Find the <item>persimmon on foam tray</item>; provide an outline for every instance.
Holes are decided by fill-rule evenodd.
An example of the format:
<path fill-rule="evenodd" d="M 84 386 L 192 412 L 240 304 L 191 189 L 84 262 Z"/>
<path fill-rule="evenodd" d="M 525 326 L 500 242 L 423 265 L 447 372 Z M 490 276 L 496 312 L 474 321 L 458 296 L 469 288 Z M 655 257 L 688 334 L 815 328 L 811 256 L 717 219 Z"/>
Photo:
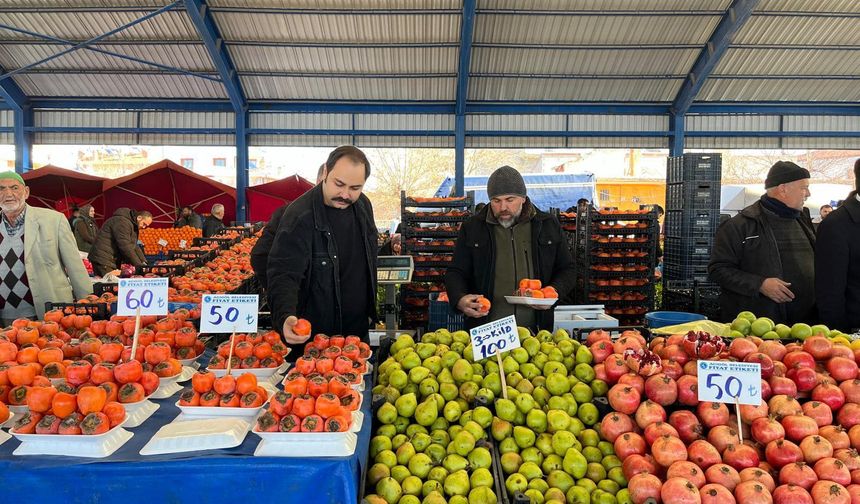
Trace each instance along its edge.
<path fill-rule="evenodd" d="M 176 404 L 186 415 L 193 416 L 197 414 L 225 416 L 255 416 L 263 406 L 275 392 L 274 387 L 268 388 L 258 382 L 256 376 L 250 373 L 241 373 L 237 376 L 232 374 L 218 377 L 211 371 L 199 371 L 192 376 L 192 387 L 184 390 Z"/>
<path fill-rule="evenodd" d="M 325 391 L 316 396 L 306 392 L 300 393 L 299 383 L 305 378 L 296 372 L 296 380 L 285 386 L 285 390 L 277 392 L 273 395 L 264 414 L 259 417 L 254 428 L 254 432 L 275 433 L 347 432 L 351 427 L 354 413 L 360 408 L 362 396 L 348 385 L 332 379 L 331 383 L 326 383 Z"/>
<path fill-rule="evenodd" d="M 238 333 L 233 339 L 232 370 L 250 370 L 259 377 L 264 377 L 267 369 L 271 371 L 270 376 L 284 364 L 284 359 L 291 351 L 282 342 L 279 334 L 274 331 L 267 331 L 254 334 Z M 227 360 L 230 355 L 230 339 L 219 344 L 216 354 L 210 359 L 207 368 L 214 371 L 216 375 L 226 374 Z"/>
<path fill-rule="evenodd" d="M 126 410 L 122 404 L 110 398 L 104 388 L 90 385 L 79 388 L 76 394 L 61 391 L 52 386 L 31 386 L 27 396 L 28 411 L 17 418 L 11 432 L 17 435 L 37 434 L 80 435 L 100 435 L 122 425 L 126 419 Z"/>

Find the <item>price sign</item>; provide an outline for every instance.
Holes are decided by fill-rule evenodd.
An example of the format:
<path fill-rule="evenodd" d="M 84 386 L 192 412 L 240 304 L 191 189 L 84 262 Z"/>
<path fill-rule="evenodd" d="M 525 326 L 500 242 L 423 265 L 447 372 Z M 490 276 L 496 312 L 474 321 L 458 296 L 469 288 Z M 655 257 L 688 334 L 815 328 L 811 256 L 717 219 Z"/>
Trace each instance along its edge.
<path fill-rule="evenodd" d="M 187 241 L 185 240 L 180 240 L 179 243 L 179 247 L 183 249 L 187 248 Z"/>
<path fill-rule="evenodd" d="M 761 368 L 759 363 L 753 363 L 699 360 L 698 365 L 698 400 L 700 401 L 759 406 L 761 402 Z"/>
<path fill-rule="evenodd" d="M 117 307 L 117 315 L 124 316 L 135 316 L 140 308 L 140 315 L 166 315 L 168 311 L 168 278 L 141 278 L 139 279 L 120 279 L 119 283 Z"/>
<path fill-rule="evenodd" d="M 200 329 L 200 333 L 227 333 L 238 332 L 257 333 L 259 296 L 255 295 L 204 295 L 202 299 Z"/>
<path fill-rule="evenodd" d="M 521 347 L 518 335 L 516 321 L 514 316 L 509 316 L 469 330 L 473 347 L 473 355 L 475 360 L 487 358 L 499 353 Z"/>
<path fill-rule="evenodd" d="M 167 241 L 163 239 L 159 239 L 157 242 L 157 244 L 163 247 L 165 247 L 169 244 L 168 243 Z"/>

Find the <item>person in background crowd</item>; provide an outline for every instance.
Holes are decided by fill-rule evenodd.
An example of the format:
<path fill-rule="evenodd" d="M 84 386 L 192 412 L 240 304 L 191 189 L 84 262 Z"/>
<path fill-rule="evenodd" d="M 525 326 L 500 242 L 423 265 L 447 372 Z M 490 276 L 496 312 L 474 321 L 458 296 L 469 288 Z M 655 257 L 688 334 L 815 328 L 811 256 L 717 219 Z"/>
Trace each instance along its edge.
<path fill-rule="evenodd" d="M 381 256 L 385 256 L 400 255 L 402 248 L 401 233 L 394 233 L 390 238 L 385 241 L 380 249 L 379 254 Z"/>
<path fill-rule="evenodd" d="M 44 318 L 46 301 L 71 303 L 92 293 L 92 286 L 75 243 L 74 237 L 63 214 L 47 208 L 31 207 L 25 203 L 30 191 L 21 176 L 14 172 L 9 171 L 0 173 L 0 209 L 3 223 L 0 228 L 0 318 L 4 327 L 17 318 Z"/>
<path fill-rule="evenodd" d="M 792 162 L 779 161 L 770 168 L 765 182 L 766 194 L 719 227 L 715 240 L 708 269 L 711 278 L 722 287 L 720 301 L 723 320 L 731 320 L 742 311 L 748 310 L 761 317 L 769 317 L 776 323 L 792 324 L 798 322 L 809 322 L 815 320 L 815 234 L 807 212 L 803 212 L 804 202 L 809 196 L 810 172 Z"/>
<path fill-rule="evenodd" d="M 267 268 L 269 305 L 272 311 L 272 322 L 292 347 L 294 355 L 300 355 L 302 346 L 311 335 L 300 335 L 293 331 L 299 317 L 308 320 L 314 333 L 356 335 L 367 341 L 369 325 L 376 317 L 376 275 L 377 235 L 371 202 L 362 191 L 372 169 L 364 153 L 354 146 L 340 146 L 330 153 L 322 182 L 290 204 L 282 216 L 272 247 Z"/>
<path fill-rule="evenodd" d="M 94 271 L 98 276 L 104 276 L 110 273 L 117 274 L 122 264 L 130 264 L 134 266 L 146 265 L 146 260 L 143 252 L 137 244 L 139 231 L 145 229 L 151 225 L 153 220 L 152 214 L 147 211 L 137 211 L 126 208 L 120 208 L 107 220 L 99 231 L 90 251 L 88 258 L 93 265 Z"/>
<path fill-rule="evenodd" d="M 280 220 L 289 204 L 285 204 L 278 208 L 273 212 L 260 237 L 252 249 L 250 261 L 256 276 L 261 286 L 265 289 L 267 286 L 267 273 L 268 259 Z M 316 179 L 316 185 L 321 183 L 325 175 L 325 162 L 319 167 Z"/>
<path fill-rule="evenodd" d="M 833 210 L 832 206 L 828 204 L 824 205 L 820 207 L 819 221 L 823 221 Z"/>
<path fill-rule="evenodd" d="M 73 232 L 78 248 L 80 251 L 89 253 L 98 231 L 98 227 L 94 219 L 95 215 L 95 208 L 91 205 L 85 205 L 80 210 L 80 215 L 73 223 Z"/>
<path fill-rule="evenodd" d="M 203 225 L 203 221 L 201 216 L 195 212 L 191 206 L 182 206 L 180 217 L 174 222 L 173 227 L 178 228 L 189 226 L 195 228 L 202 229 Z"/>
<path fill-rule="evenodd" d="M 486 203 L 480 202 L 475 205 L 475 214 L 476 214 L 482 211 L 486 205 Z"/>
<path fill-rule="evenodd" d="M 67 218 L 70 228 L 74 229 L 74 221 L 81 216 L 79 207 L 75 206 L 72 209 L 71 215 Z"/>
<path fill-rule="evenodd" d="M 815 292 L 821 321 L 829 327 L 847 331 L 860 330 L 860 158 L 854 165 L 855 189 L 839 207 L 819 225 L 815 256 L 816 279 L 815 284 Z"/>
<path fill-rule="evenodd" d="M 223 222 L 223 218 L 225 213 L 224 206 L 218 202 L 212 206 L 210 215 L 205 218 L 202 225 L 202 237 L 211 237 L 219 233 L 226 228 L 225 224 Z"/>
<path fill-rule="evenodd" d="M 491 203 L 461 226 L 452 262 L 446 273 L 445 282 L 449 298 L 467 318 L 466 325 L 471 328 L 515 314 L 518 325 L 531 328 L 552 329 L 553 311 L 508 304 L 504 296 L 513 295 L 522 279 L 539 279 L 544 287 L 554 287 L 559 298 L 563 298 L 575 287 L 575 272 L 570 253 L 559 222 L 555 217 L 536 208 L 529 199 L 523 178 L 517 170 L 509 166 L 501 166 L 488 178 L 487 191 Z M 489 313 L 482 312 L 478 296 L 483 296 L 491 302 Z"/>

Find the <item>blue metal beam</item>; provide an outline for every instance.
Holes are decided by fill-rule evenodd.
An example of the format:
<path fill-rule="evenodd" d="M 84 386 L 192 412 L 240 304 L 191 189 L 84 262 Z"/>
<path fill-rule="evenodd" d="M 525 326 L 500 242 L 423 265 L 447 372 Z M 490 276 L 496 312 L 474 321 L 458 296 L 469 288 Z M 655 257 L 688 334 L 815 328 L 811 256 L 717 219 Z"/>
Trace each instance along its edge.
<path fill-rule="evenodd" d="M 236 167 L 237 171 L 236 184 L 237 205 L 236 214 L 236 221 L 246 221 L 247 211 L 246 189 L 249 185 L 249 135 L 247 130 L 248 120 L 248 115 L 247 110 L 236 114 L 236 142 L 237 156 Z"/>
<path fill-rule="evenodd" d="M 0 95 L 9 107 L 17 111 L 25 109 L 28 105 L 28 98 L 23 91 L 14 80 L 10 79 L 0 80 Z M 5 73 L 4 69 L 0 68 L 0 74 Z"/>
<path fill-rule="evenodd" d="M 672 106 L 672 112 L 677 115 L 682 115 L 686 114 L 691 104 L 731 43 L 736 33 L 750 17 L 759 0 L 734 0 L 712 34 L 690 71 L 674 100 Z"/>
<path fill-rule="evenodd" d="M 669 156 L 682 156 L 684 149 L 684 142 L 685 116 L 681 115 L 671 114 L 669 123 L 670 131 Z"/>
<path fill-rule="evenodd" d="M 462 12 L 456 95 L 455 108 L 455 172 L 454 195 L 464 195 L 465 161 L 465 124 L 466 104 L 468 97 L 468 88 L 475 20 L 477 4 L 477 0 L 464 0 Z"/>
<path fill-rule="evenodd" d="M 33 133 L 27 130 L 33 125 L 33 111 L 28 105 L 23 108 L 14 111 L 14 131 L 15 153 L 15 171 L 20 174 L 27 172 L 32 168 L 32 157 Z"/>
<path fill-rule="evenodd" d="M 102 99 L 82 99 L 68 97 L 70 98 L 45 98 L 30 100 L 34 109 L 103 110 L 153 110 L 232 112 L 233 108 L 229 101 L 223 100 L 174 100 L 112 99 L 108 98 Z"/>

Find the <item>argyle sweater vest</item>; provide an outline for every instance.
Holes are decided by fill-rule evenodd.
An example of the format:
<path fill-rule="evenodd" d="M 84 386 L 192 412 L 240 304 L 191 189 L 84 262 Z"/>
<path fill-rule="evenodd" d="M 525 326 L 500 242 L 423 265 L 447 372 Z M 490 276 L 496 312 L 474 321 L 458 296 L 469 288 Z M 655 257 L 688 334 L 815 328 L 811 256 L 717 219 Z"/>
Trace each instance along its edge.
<path fill-rule="evenodd" d="M 30 318 L 36 315 L 33 299 L 25 270 L 24 255 L 24 236 L 23 229 L 15 235 L 9 235 L 5 225 L 0 224 L 0 318 L 7 320 L 18 318 Z"/>

